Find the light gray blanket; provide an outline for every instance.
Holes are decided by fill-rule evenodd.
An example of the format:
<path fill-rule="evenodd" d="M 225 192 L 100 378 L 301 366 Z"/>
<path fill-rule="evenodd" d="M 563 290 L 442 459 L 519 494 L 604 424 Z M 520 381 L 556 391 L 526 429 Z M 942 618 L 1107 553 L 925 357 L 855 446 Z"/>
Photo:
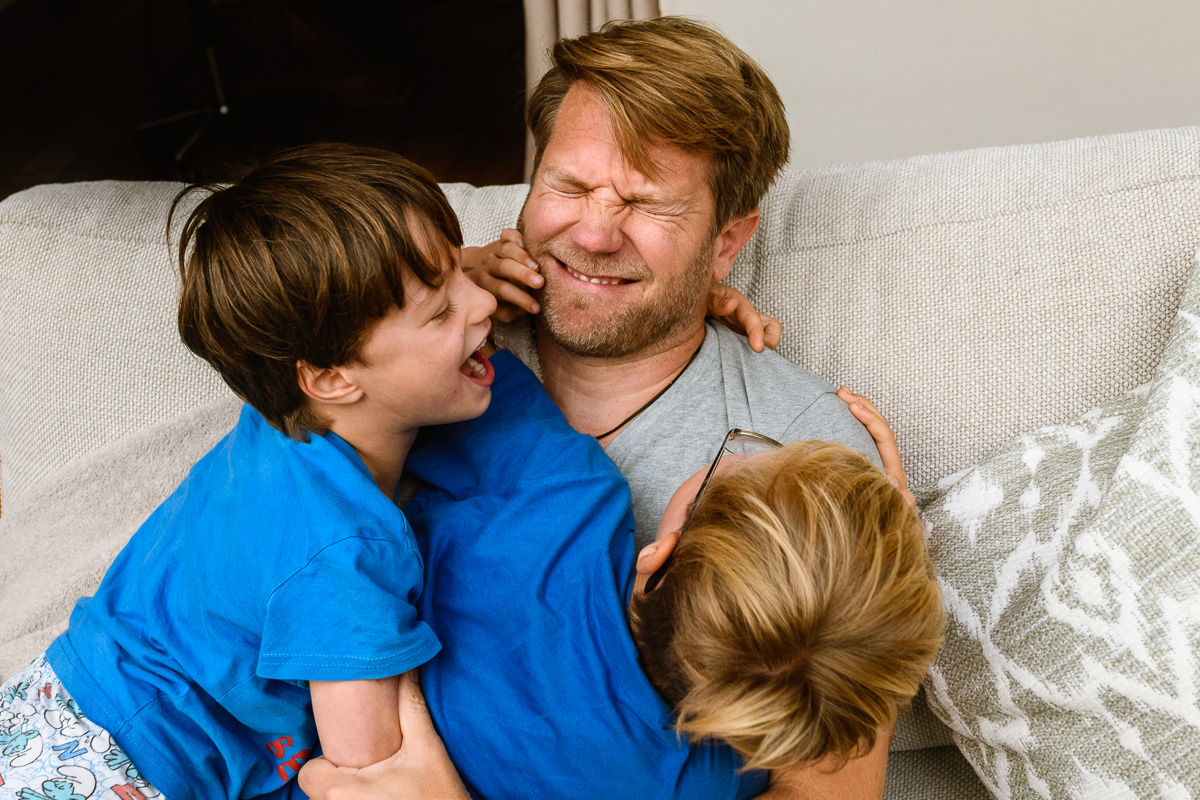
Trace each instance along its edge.
<path fill-rule="evenodd" d="M 0 665 L 0 680 L 20 670 L 63 631 L 76 598 L 93 594 L 112 560 L 149 514 L 175 489 L 187 472 L 235 423 L 241 403 L 231 395 L 124 437 L 56 471 L 11 504 L 6 503 L 0 522 Z"/>

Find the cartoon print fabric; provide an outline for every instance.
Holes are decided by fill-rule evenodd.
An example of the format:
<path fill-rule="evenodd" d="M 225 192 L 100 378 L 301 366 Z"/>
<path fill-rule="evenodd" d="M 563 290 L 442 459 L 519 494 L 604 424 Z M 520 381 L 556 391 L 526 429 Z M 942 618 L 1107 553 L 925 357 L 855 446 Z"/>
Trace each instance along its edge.
<path fill-rule="evenodd" d="M 15 675 L 0 688 L 0 800 L 85 800 L 115 798 L 126 800 L 162 800 L 160 793 L 147 783 L 126 755 L 115 745 L 110 734 L 87 719 L 61 683 L 43 656 L 38 656 L 26 670 Z"/>

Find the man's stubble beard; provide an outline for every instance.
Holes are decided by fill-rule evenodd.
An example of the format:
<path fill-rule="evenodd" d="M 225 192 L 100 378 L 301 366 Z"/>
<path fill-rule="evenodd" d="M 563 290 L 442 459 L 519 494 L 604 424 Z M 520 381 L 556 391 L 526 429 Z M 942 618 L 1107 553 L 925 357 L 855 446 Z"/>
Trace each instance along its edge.
<path fill-rule="evenodd" d="M 714 236 L 702 246 L 685 271 L 670 279 L 645 280 L 654 275 L 642 259 L 600 259 L 580 253 L 574 247 L 547 242 L 526 242 L 527 252 L 542 265 L 550 255 L 584 273 L 641 279 L 647 285 L 660 284 L 653 296 L 632 304 L 617 304 L 610 312 L 597 316 L 595 324 L 586 328 L 572 324 L 583 314 L 610 305 L 603 297 L 559 297 L 553 289 L 556 282 L 568 280 L 562 276 L 545 274 L 558 267 L 544 268 L 545 283 L 538 298 L 541 308 L 541 324 L 556 344 L 572 354 L 594 358 L 626 358 L 650 351 L 664 350 L 690 337 L 698 306 L 709 286 L 715 242 Z M 518 223 L 523 231 L 523 217 Z"/>

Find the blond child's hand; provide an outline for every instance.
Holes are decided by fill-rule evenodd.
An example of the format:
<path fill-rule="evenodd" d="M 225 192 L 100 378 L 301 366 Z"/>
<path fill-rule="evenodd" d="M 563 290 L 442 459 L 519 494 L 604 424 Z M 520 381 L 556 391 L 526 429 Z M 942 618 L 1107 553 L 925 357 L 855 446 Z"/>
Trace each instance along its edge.
<path fill-rule="evenodd" d="M 874 440 L 889 481 L 900 490 L 909 504 L 915 507 L 916 503 L 914 495 L 908 490 L 907 476 L 901 461 L 895 434 L 887 421 L 871 401 L 864 396 L 855 393 L 847 386 L 842 386 L 837 391 L 837 396 L 847 404 L 851 412 L 867 429 Z"/>
<path fill-rule="evenodd" d="M 521 235 L 516 229 L 505 229 L 498 240 L 482 247 L 463 247 L 463 269 L 477 285 L 491 293 L 497 299 L 497 310 L 491 317 L 498 322 L 510 322 L 526 314 L 537 314 L 541 308 L 529 290 L 539 289 L 544 282 L 537 264 L 524 249 Z"/>
<path fill-rule="evenodd" d="M 781 336 L 782 326 L 780 321 L 768 315 L 758 312 L 749 299 L 737 290 L 713 280 L 709 287 L 707 314 L 712 316 L 732 330 L 746 337 L 752 349 L 757 352 L 762 352 L 764 346 L 773 350 L 777 348 Z"/>

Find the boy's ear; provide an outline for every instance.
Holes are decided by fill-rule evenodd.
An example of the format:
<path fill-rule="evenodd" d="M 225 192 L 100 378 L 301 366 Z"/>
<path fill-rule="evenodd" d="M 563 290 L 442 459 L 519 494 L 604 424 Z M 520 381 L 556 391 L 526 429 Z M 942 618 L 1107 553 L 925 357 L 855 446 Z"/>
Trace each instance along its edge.
<path fill-rule="evenodd" d="M 296 365 L 297 383 L 306 396 L 318 402 L 343 405 L 355 402 L 362 397 L 363 391 L 348 372 L 340 367 L 318 368 L 301 359 Z"/>
<path fill-rule="evenodd" d="M 672 531 L 662 535 L 659 539 L 643 548 L 638 555 L 636 563 L 636 573 L 640 576 L 648 577 L 660 568 L 672 552 L 679 539 L 680 531 Z"/>

